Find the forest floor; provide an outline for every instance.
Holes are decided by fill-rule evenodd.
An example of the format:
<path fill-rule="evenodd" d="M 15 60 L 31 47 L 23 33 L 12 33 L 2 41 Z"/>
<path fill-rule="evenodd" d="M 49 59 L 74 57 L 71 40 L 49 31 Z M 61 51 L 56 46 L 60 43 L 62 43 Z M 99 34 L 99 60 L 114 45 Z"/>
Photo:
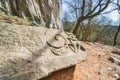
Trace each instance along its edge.
<path fill-rule="evenodd" d="M 81 43 L 85 48 L 88 55 L 88 57 L 86 61 L 78 64 L 76 67 L 74 74 L 74 79 L 72 80 L 120 80 L 120 65 L 117 64 L 110 61 L 110 57 L 113 56 L 115 56 L 116 54 L 112 53 L 112 51 L 116 50 L 116 48 L 109 46 L 108 46 L 101 44 L 97 43 L 81 42 Z M 120 54 L 117 54 L 118 55 L 116 56 L 120 56 Z"/>

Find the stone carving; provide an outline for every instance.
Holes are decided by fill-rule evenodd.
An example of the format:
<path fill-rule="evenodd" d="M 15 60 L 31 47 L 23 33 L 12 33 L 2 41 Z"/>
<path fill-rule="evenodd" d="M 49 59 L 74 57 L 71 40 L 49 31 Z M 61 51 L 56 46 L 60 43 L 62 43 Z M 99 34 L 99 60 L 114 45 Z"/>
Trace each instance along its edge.
<path fill-rule="evenodd" d="M 64 35 L 58 34 L 57 34 L 53 37 L 54 41 L 53 39 L 54 43 L 52 43 L 49 41 L 47 41 L 48 45 L 52 47 L 51 50 L 54 54 L 59 55 L 63 55 L 67 53 L 68 48 L 70 48 L 74 53 L 78 53 L 80 49 L 81 50 L 80 46 L 81 47 L 80 43 L 77 39 L 72 33 L 67 33 L 67 31 Z"/>
<path fill-rule="evenodd" d="M 64 37 L 65 36 L 59 35 L 61 34 L 56 34 L 54 38 L 53 39 L 53 43 L 52 43 L 49 41 L 47 41 L 48 45 L 52 47 L 51 50 L 55 55 L 62 55 L 68 53 L 66 52 L 67 48 L 66 41 Z"/>
<path fill-rule="evenodd" d="M 49 74 L 58 70 L 66 68 L 76 64 L 84 60 L 86 60 L 87 55 L 86 55 L 85 51 L 81 50 L 79 47 L 81 46 L 78 40 L 70 33 L 65 33 L 64 31 L 60 31 L 55 29 L 49 29 L 41 27 L 37 27 L 20 25 L 13 24 L 2 22 L 0 22 L 0 80 L 39 80 L 44 77 L 48 76 Z"/>
<path fill-rule="evenodd" d="M 65 38 L 63 38 L 65 37 L 59 34 L 56 34 L 54 38 L 53 39 L 54 43 L 52 43 L 49 41 L 47 41 L 48 45 L 50 45 L 52 47 L 56 48 L 60 48 L 64 46 L 66 42 Z M 49 36 L 48 34 L 47 36 Z"/>
<path fill-rule="evenodd" d="M 51 51 L 56 55 L 61 55 L 59 56 L 66 54 L 67 52 L 66 53 L 66 49 L 67 48 L 63 47 L 59 49 L 51 48 Z"/>
<path fill-rule="evenodd" d="M 68 45 L 71 49 L 73 52 L 78 53 L 80 49 L 80 45 L 81 47 L 80 43 L 75 36 L 71 33 L 65 33 L 68 35 L 67 39 L 69 40 Z"/>

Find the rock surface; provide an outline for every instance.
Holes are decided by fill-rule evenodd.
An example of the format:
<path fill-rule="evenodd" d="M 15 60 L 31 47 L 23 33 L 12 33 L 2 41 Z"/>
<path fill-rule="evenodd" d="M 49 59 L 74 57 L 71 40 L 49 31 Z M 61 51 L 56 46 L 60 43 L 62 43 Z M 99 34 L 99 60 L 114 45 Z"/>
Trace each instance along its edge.
<path fill-rule="evenodd" d="M 116 49 L 112 51 L 111 52 L 115 54 L 120 55 L 120 49 Z"/>
<path fill-rule="evenodd" d="M 0 12 L 9 15 L 17 16 L 23 18 L 28 19 L 34 22 L 34 23 L 38 23 L 50 28 L 55 28 L 62 29 L 61 16 L 61 0 L 0 0 Z"/>
<path fill-rule="evenodd" d="M 0 80 L 37 80 L 49 75 L 51 73 L 71 66 L 76 64 L 81 61 L 86 60 L 86 54 L 81 48 L 80 42 L 75 38 L 73 34 L 64 32 L 59 30 L 43 28 L 44 27 L 27 26 L 11 24 L 3 22 L 0 22 Z"/>
<path fill-rule="evenodd" d="M 120 65 L 120 56 L 117 55 L 115 56 L 116 55 L 112 56 L 109 58 L 112 62 L 117 64 Z"/>

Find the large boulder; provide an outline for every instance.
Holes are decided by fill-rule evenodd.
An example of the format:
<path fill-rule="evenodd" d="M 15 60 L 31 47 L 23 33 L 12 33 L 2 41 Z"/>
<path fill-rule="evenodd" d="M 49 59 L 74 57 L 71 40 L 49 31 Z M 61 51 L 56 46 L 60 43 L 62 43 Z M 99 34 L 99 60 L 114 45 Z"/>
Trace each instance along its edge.
<path fill-rule="evenodd" d="M 86 54 L 83 48 L 80 44 L 80 42 L 76 39 L 74 35 L 70 33 L 66 33 L 66 32 L 54 29 L 49 29 L 41 27 L 19 25 L 2 22 L 0 22 L 0 80 L 37 80 L 47 76 L 51 73 L 55 71 L 63 69 L 74 65 L 84 60 L 86 60 Z"/>
<path fill-rule="evenodd" d="M 19 17 L 33 21 L 35 23 L 41 24 L 47 27 L 52 28 L 62 29 L 63 27 L 62 28 L 61 17 L 61 0 L 0 0 L 0 12 L 3 13 L 7 14 L 8 15 L 18 16 Z"/>

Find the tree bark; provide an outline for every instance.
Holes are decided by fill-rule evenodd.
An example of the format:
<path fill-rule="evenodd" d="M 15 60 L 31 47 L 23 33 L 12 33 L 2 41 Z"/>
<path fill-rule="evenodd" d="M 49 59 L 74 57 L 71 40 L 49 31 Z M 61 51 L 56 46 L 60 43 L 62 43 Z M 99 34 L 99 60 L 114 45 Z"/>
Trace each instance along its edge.
<path fill-rule="evenodd" d="M 77 22 L 73 31 L 73 34 L 76 35 L 78 31 L 81 21 L 82 22 L 84 18 L 82 17 L 80 17 Z"/>
<path fill-rule="evenodd" d="M 117 43 L 117 38 L 120 31 L 120 23 L 117 30 L 117 32 L 115 34 L 114 38 L 114 42 L 113 46 L 115 46 Z"/>

